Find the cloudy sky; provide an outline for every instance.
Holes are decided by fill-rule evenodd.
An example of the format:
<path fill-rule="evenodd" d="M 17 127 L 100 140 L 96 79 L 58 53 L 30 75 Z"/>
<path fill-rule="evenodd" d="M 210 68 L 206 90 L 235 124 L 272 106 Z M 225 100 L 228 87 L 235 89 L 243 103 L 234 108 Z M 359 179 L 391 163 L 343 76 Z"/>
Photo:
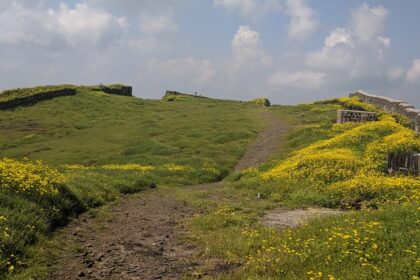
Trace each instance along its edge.
<path fill-rule="evenodd" d="M 312 0 L 65 0 L 61 1 L 43 0 L 0 0 L 0 89 L 58 83 L 92 84 L 121 82 L 132 85 L 136 96 L 150 98 L 160 98 L 166 89 L 199 93 L 207 96 L 231 99 L 247 99 L 264 96 L 276 103 L 291 104 L 344 95 L 359 88 L 374 93 L 406 99 L 420 107 L 420 4 L 418 0 L 397 1 L 393 0 L 362 1 Z"/>

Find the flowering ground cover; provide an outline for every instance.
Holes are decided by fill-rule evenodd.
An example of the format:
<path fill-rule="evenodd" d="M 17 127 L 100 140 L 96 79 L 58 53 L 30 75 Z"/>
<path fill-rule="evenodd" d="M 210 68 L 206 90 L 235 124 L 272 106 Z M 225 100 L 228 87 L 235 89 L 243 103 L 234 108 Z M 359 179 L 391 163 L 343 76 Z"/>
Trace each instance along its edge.
<path fill-rule="evenodd" d="M 202 253 L 210 258 L 223 259 L 231 269 L 227 273 L 207 279 L 404 279 L 418 279 L 420 273 L 418 251 L 420 245 L 419 204 L 420 178 L 399 175 L 391 176 L 387 174 L 386 163 L 387 153 L 420 150 L 420 140 L 415 133 L 400 123 L 401 118 L 380 112 L 379 122 L 355 124 L 335 124 L 336 110 L 340 108 L 350 108 L 377 110 L 354 99 L 343 98 L 333 101 L 290 107 L 275 107 L 271 109 L 280 117 L 294 123 L 295 127 L 273 158 L 258 168 L 249 169 L 229 176 L 223 188 L 181 196 L 200 205 L 207 204 L 210 213 L 194 218 L 190 223 L 193 233 L 191 238 L 203 246 Z M 344 215 L 316 219 L 300 227 L 292 229 L 280 229 L 268 228 L 259 221 L 266 210 L 278 207 L 300 208 L 317 206 L 344 209 Z M 218 199 L 208 202 L 213 196 Z"/>

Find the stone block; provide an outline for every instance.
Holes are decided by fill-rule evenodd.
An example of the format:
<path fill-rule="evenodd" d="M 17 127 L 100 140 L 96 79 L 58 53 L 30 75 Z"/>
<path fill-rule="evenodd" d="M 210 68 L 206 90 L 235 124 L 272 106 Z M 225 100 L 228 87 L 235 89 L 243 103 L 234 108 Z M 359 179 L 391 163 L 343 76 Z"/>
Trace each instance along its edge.
<path fill-rule="evenodd" d="M 405 152 L 406 153 L 388 154 L 388 170 L 390 174 L 403 174 L 407 175 L 420 176 L 420 153 L 414 152 L 409 153 Z"/>
<path fill-rule="evenodd" d="M 361 111 L 349 110 L 338 110 L 337 113 L 337 123 L 356 122 L 360 122 L 377 121 L 378 119 L 378 114 L 374 112 Z"/>

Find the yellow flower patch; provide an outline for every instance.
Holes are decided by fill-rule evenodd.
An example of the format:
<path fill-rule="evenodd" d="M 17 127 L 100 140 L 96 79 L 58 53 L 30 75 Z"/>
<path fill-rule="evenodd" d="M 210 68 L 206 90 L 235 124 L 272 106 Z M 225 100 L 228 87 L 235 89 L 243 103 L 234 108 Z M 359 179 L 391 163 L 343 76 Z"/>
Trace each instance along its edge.
<path fill-rule="evenodd" d="M 266 181 L 283 182 L 288 179 L 298 183 L 305 182 L 314 187 L 319 187 L 323 191 L 339 194 L 343 197 L 347 197 L 367 199 L 380 198 L 384 200 L 405 201 L 420 201 L 420 178 L 390 176 L 386 174 L 387 158 L 388 154 L 392 153 L 416 151 L 420 152 L 420 140 L 415 132 L 397 123 L 391 116 L 383 114 L 379 121 L 356 124 L 333 125 L 332 130 L 336 134 L 329 139 L 320 141 L 292 153 L 290 157 L 277 163 L 274 167 L 256 176 Z M 342 102 L 350 102 L 346 99 Z"/>
<path fill-rule="evenodd" d="M 314 151 L 303 154 L 300 153 L 288 159 L 274 168 L 262 174 L 261 176 L 263 180 L 277 180 L 284 179 L 305 180 L 314 183 L 330 183 L 350 178 L 356 174 L 357 169 L 361 167 L 362 163 L 351 150 L 347 149 L 328 149 L 330 150 Z"/>
<path fill-rule="evenodd" d="M 103 169 L 110 170 L 128 170 L 132 171 L 145 172 L 154 170 L 155 168 L 154 166 L 146 165 L 135 164 L 133 163 L 130 163 L 126 164 L 110 164 L 102 166 Z"/>
<path fill-rule="evenodd" d="M 392 177 L 381 174 L 365 174 L 361 173 L 350 180 L 342 182 L 339 182 L 328 187 L 327 191 L 341 194 L 342 196 L 353 197 L 358 197 L 362 196 L 367 197 L 379 197 L 383 200 L 414 201 L 420 201 L 420 179 L 412 177 Z"/>
<path fill-rule="evenodd" d="M 39 161 L 31 162 L 27 160 L 19 161 L 12 159 L 5 158 L 0 160 L 0 188 L 14 191 L 19 193 L 34 192 L 42 195 L 47 194 L 57 194 L 58 192 L 57 186 L 65 181 L 65 177 L 57 171 L 51 168 Z"/>
<path fill-rule="evenodd" d="M 170 171 L 175 172 L 189 171 L 193 169 L 192 168 L 188 166 L 175 164 L 176 163 L 172 163 L 168 164 L 164 164 L 163 167 L 164 168 Z"/>

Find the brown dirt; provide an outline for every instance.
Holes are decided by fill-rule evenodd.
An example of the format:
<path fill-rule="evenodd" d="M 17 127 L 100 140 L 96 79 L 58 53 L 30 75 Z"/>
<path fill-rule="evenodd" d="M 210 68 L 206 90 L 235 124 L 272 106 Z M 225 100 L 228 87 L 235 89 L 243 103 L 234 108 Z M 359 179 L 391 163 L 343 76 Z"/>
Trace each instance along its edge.
<path fill-rule="evenodd" d="M 112 208 L 108 219 L 93 218 L 87 212 L 58 233 L 57 240 L 63 240 L 63 249 L 47 280 L 94 279 L 181 279 L 188 275 L 195 277 L 197 271 L 201 271 L 200 275 L 215 274 L 232 269 L 217 260 L 205 260 L 195 255 L 195 246 L 182 238 L 185 231 L 184 222 L 195 214 L 198 210 L 170 196 L 163 190 L 153 190 L 143 193 L 138 196 L 124 197 L 119 205 Z M 234 170 L 239 171 L 245 168 L 255 166 L 267 159 L 277 148 L 282 136 L 289 127 L 283 123 L 267 111 L 268 126 L 249 147 L 244 157 L 238 164 Z M 205 185 L 217 187 L 218 183 Z"/>
<path fill-rule="evenodd" d="M 68 240 L 76 250 L 62 252 L 55 270 L 47 279 L 152 279 L 179 279 L 183 274 L 194 271 L 194 267 L 198 265 L 191 258 L 194 252 L 194 246 L 183 241 L 181 237 L 184 230 L 183 221 L 193 215 L 192 208 L 188 207 L 185 202 L 178 201 L 163 194 L 158 190 L 145 193 L 140 197 L 124 197 L 119 206 L 114 206 L 110 216 L 103 221 L 89 217 L 89 214 L 85 214 L 68 226 L 60 235 Z"/>
<path fill-rule="evenodd" d="M 248 168 L 257 166 L 265 161 L 275 152 L 279 145 L 282 139 L 282 137 L 286 132 L 290 130 L 290 126 L 283 122 L 279 119 L 273 116 L 270 111 L 265 111 L 265 117 L 267 120 L 267 125 L 266 129 L 260 132 L 256 140 L 248 146 L 246 153 L 240 160 L 235 167 L 235 171 L 237 172 Z"/>
<path fill-rule="evenodd" d="M 266 213 L 262 220 L 263 224 L 267 225 L 267 226 L 280 228 L 280 229 L 288 227 L 296 227 L 301 225 L 307 222 L 312 219 L 328 216 L 340 215 L 344 213 L 343 211 L 326 208 L 313 208 L 299 209 L 291 210 L 283 208 L 279 208 L 273 210 Z"/>

